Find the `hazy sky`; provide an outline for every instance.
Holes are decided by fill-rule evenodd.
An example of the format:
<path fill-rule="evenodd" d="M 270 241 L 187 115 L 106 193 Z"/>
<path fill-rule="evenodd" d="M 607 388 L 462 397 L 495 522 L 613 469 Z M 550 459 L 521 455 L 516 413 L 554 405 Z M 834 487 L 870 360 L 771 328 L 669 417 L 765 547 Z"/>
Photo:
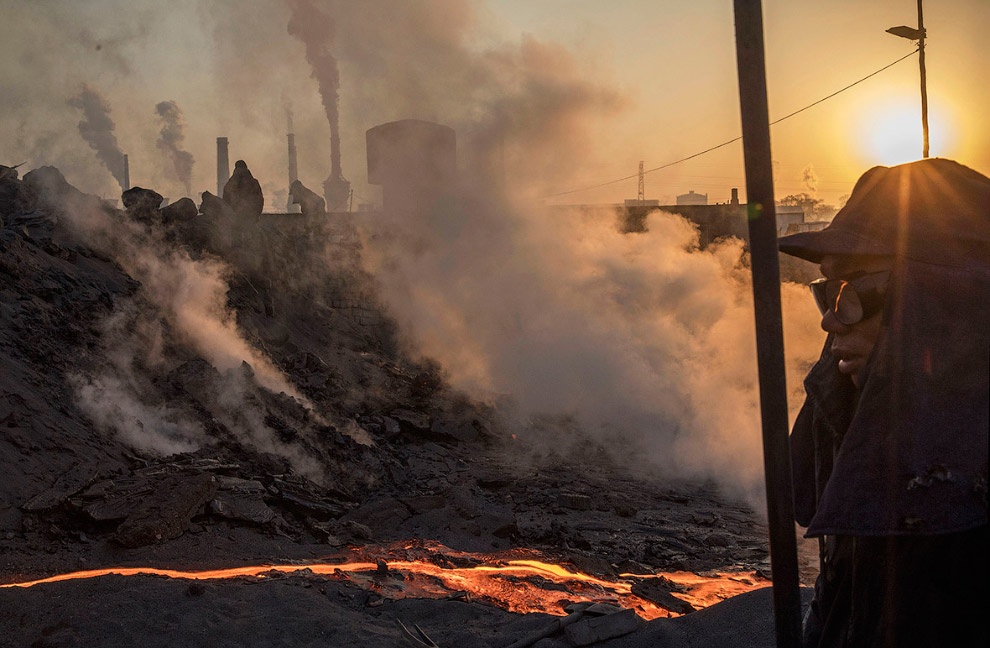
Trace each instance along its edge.
<path fill-rule="evenodd" d="M 329 173 L 329 132 L 302 45 L 287 33 L 288 3 L 277 0 L 177 0 L 167 3 L 144 0 L 0 0 L 0 85 L 0 163 L 55 164 L 82 188 L 109 196 L 117 193 L 112 178 L 78 134 L 79 110 L 65 103 L 87 84 L 110 105 L 120 148 L 130 155 L 132 183 L 152 186 L 174 199 L 184 191 L 171 163 L 156 145 L 162 124 L 154 106 L 173 100 L 185 113 L 185 148 L 194 156 L 192 191 L 215 190 L 215 137 L 230 137 L 232 160 L 244 157 L 264 184 L 270 208 L 284 207 L 285 171 L 285 112 L 291 105 L 299 135 L 300 179 L 316 190 Z M 592 142 L 581 156 L 561 155 L 542 190 L 550 194 L 635 174 L 639 160 L 653 168 L 735 137 L 740 133 L 731 4 L 729 0 L 666 1 L 662 0 L 418 0 L 407 13 L 424 12 L 434 24 L 407 23 L 381 0 L 353 0 L 348 4 L 328 2 L 331 12 L 345 6 L 330 51 L 340 60 L 343 170 L 360 199 L 377 200 L 377 188 L 365 184 L 364 131 L 380 122 L 407 117 L 434 119 L 467 132 L 474 100 L 469 80 L 446 83 L 444 58 L 468 51 L 493 56 L 529 39 L 560 46 L 580 75 L 613 95 L 608 107 L 590 116 L 585 126 Z M 902 162 L 921 157 L 918 57 L 911 57 L 864 83 L 772 129 L 778 196 L 810 189 L 804 177 L 813 175 L 818 196 L 832 202 L 850 191 L 855 178 L 870 165 Z M 764 2 L 771 119 L 797 110 L 911 52 L 912 42 L 883 33 L 888 26 L 916 24 L 916 0 L 768 0 Z M 930 1 L 925 15 L 932 155 L 950 157 L 990 174 L 990 126 L 985 114 L 990 98 L 986 76 L 990 68 L 990 2 L 979 0 Z M 741 143 L 646 177 L 646 196 L 666 202 L 690 189 L 708 194 L 711 202 L 727 201 L 731 187 L 743 187 Z M 608 202 L 636 196 L 636 180 L 558 198 L 559 202 Z M 425 72 L 410 81 L 374 71 L 399 59 Z M 390 58 L 372 50 L 403 41 L 404 30 L 417 33 Z M 422 48 L 434 34 L 443 44 Z M 389 38 L 368 38 L 379 27 Z M 405 101 L 389 100 L 401 90 Z"/>

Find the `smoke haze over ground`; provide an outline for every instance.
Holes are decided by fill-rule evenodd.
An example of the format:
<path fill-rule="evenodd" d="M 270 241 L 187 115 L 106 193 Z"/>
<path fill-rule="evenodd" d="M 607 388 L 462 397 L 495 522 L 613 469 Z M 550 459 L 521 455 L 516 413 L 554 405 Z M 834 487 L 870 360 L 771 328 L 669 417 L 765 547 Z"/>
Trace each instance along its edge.
<path fill-rule="evenodd" d="M 507 209 L 481 208 L 449 216 L 463 219 L 455 236 L 424 223 L 388 222 L 398 241 L 416 240 L 415 253 L 398 244 L 384 251 L 377 268 L 389 304 L 398 315 L 413 347 L 438 360 L 450 371 L 452 382 L 483 399 L 509 393 L 525 415 L 570 416 L 630 465 L 646 457 L 673 475 L 712 477 L 755 498 L 762 487 L 762 463 L 751 290 L 740 241 L 729 240 L 699 251 L 697 230 L 681 217 L 657 211 L 650 215 L 648 234 L 620 235 L 609 221 L 584 219 L 578 213 L 529 214 Z M 801 379 L 822 344 L 817 314 L 800 285 L 783 285 L 792 407 L 801 404 Z"/>
<path fill-rule="evenodd" d="M 488 5 L 467 0 L 357 2 L 261 0 L 249 12 L 233 0 L 205 3 L 189 1 L 168 9 L 150 5 L 112 17 L 82 6 L 13 7 L 11 19 L 31 17 L 29 34 L 9 34 L 12 43 L 32 53 L 23 72 L 4 69 L 4 86 L 47 111 L 43 120 L 8 109 L 0 120 L 0 131 L 30 165 L 56 164 L 82 189 L 116 196 L 109 175 L 93 172 L 92 153 L 74 130 L 79 111 L 67 106 L 63 88 L 96 82 L 114 107 L 118 137 L 130 154 L 132 184 L 156 187 L 174 200 L 180 192 L 214 187 L 209 164 L 192 167 L 192 156 L 211 160 L 216 136 L 230 137 L 231 160 L 245 159 L 269 196 L 285 189 L 285 105 L 291 96 L 302 182 L 319 188 L 330 167 L 328 116 L 338 108 L 334 85 L 339 81 L 339 114 L 344 168 L 364 167 L 364 130 L 403 117 L 437 121 L 457 130 L 461 183 L 450 189 L 454 206 L 402 220 L 366 221 L 366 253 L 411 350 L 440 360 L 455 383 L 481 396 L 510 393 L 524 414 L 570 415 L 604 439 L 631 437 L 667 468 L 720 477 L 751 493 L 759 490 L 760 460 L 752 319 L 747 270 L 740 243 L 730 241 L 697 251 L 697 234 L 687 222 L 667 214 L 653 213 L 646 235 L 622 236 L 615 231 L 613 215 L 597 220 L 543 211 L 539 196 L 581 179 L 631 100 L 628 89 L 616 85 L 592 48 L 576 55 L 563 46 L 532 35 L 499 39 L 487 25 Z M 254 356 L 223 309 L 223 267 L 173 256 L 131 254 L 123 264 L 196 347 L 221 371 L 248 361 L 274 391 L 284 390 L 279 373 Z M 800 290 L 786 286 L 790 388 L 798 391 L 803 367 L 818 353 L 821 336 L 813 306 Z M 165 130 L 152 109 L 164 94 L 182 105 L 188 122 L 183 133 L 177 114 L 167 110 Z M 169 56 L 158 58 L 148 47 L 147 24 L 154 24 L 157 37 L 170 39 Z M 354 180 L 357 197 L 375 199 L 378 189 Z M 205 51 L 203 66 L 188 66 L 183 51 Z M 48 84 L 38 84 L 37 69 L 53 70 Z M 28 46 L 30 41 L 52 43 L 44 52 Z M 187 166 L 177 164 L 179 153 L 189 154 Z M 100 28 L 69 29 L 73 22 Z"/>

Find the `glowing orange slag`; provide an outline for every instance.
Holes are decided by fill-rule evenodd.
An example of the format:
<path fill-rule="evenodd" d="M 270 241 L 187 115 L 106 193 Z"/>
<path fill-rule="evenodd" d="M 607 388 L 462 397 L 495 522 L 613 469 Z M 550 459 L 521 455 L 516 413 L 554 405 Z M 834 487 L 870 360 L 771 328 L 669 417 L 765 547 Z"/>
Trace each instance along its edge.
<path fill-rule="evenodd" d="M 41 584 L 111 575 L 151 575 L 190 580 L 211 580 L 237 578 L 266 578 L 286 574 L 348 581 L 388 598 L 447 598 L 453 594 L 482 600 L 514 612 L 539 612 L 562 615 L 564 602 L 609 601 L 634 610 L 642 617 L 648 619 L 679 616 L 631 592 L 635 581 L 664 577 L 683 590 L 673 595 L 698 609 L 769 584 L 753 572 L 734 572 L 703 576 L 688 572 L 657 574 L 621 574 L 617 580 L 609 580 L 574 571 L 561 565 L 521 556 L 541 557 L 534 551 L 518 550 L 504 554 L 473 554 L 455 551 L 435 543 L 414 542 L 373 549 L 366 547 L 353 550 L 335 559 L 359 558 L 363 560 L 308 564 L 262 565 L 202 571 L 186 571 L 145 567 L 113 567 L 68 573 L 35 580 L 4 584 L 0 588 L 29 587 Z M 449 559 L 478 563 L 462 567 L 454 566 Z M 380 562 L 387 564 L 387 571 L 381 568 Z"/>

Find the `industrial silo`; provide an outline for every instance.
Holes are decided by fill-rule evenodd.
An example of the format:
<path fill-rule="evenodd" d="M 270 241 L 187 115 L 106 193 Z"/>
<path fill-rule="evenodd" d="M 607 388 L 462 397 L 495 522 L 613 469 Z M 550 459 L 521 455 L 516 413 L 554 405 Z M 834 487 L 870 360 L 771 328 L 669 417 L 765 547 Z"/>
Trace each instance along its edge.
<path fill-rule="evenodd" d="M 395 213 L 423 212 L 434 209 L 447 197 L 453 195 L 456 178 L 456 138 L 454 129 L 435 123 L 412 119 L 407 119 L 380 125 L 367 130 L 368 183 L 383 185 L 383 210 Z"/>

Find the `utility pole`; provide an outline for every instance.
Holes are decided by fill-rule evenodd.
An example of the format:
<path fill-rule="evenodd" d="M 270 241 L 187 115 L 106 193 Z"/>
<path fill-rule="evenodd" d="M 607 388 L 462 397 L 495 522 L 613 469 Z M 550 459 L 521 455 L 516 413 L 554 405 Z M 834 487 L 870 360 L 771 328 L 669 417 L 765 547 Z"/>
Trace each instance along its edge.
<path fill-rule="evenodd" d="M 921 110 L 923 133 L 923 158 L 929 158 L 928 102 L 927 97 L 925 53 L 925 44 L 926 32 L 923 21 L 923 0 L 917 0 L 918 18 L 918 25 L 917 29 L 902 25 L 886 29 L 887 33 L 904 38 L 918 41 L 921 92 Z"/>
<path fill-rule="evenodd" d="M 925 56 L 925 29 L 923 23 L 923 0 L 918 0 L 917 4 L 918 8 L 918 31 L 920 32 L 919 45 L 919 59 L 921 91 L 921 103 L 923 134 L 923 157 L 928 158 L 929 154 L 928 106 L 927 101 L 926 75 Z"/>
<path fill-rule="evenodd" d="M 769 125 L 761 0 L 734 0 L 736 44 L 742 126 L 756 332 L 757 362 L 767 498 L 768 524 L 777 648 L 798 648 L 801 644 L 801 611 L 788 432 L 788 417 L 776 224 Z"/>

